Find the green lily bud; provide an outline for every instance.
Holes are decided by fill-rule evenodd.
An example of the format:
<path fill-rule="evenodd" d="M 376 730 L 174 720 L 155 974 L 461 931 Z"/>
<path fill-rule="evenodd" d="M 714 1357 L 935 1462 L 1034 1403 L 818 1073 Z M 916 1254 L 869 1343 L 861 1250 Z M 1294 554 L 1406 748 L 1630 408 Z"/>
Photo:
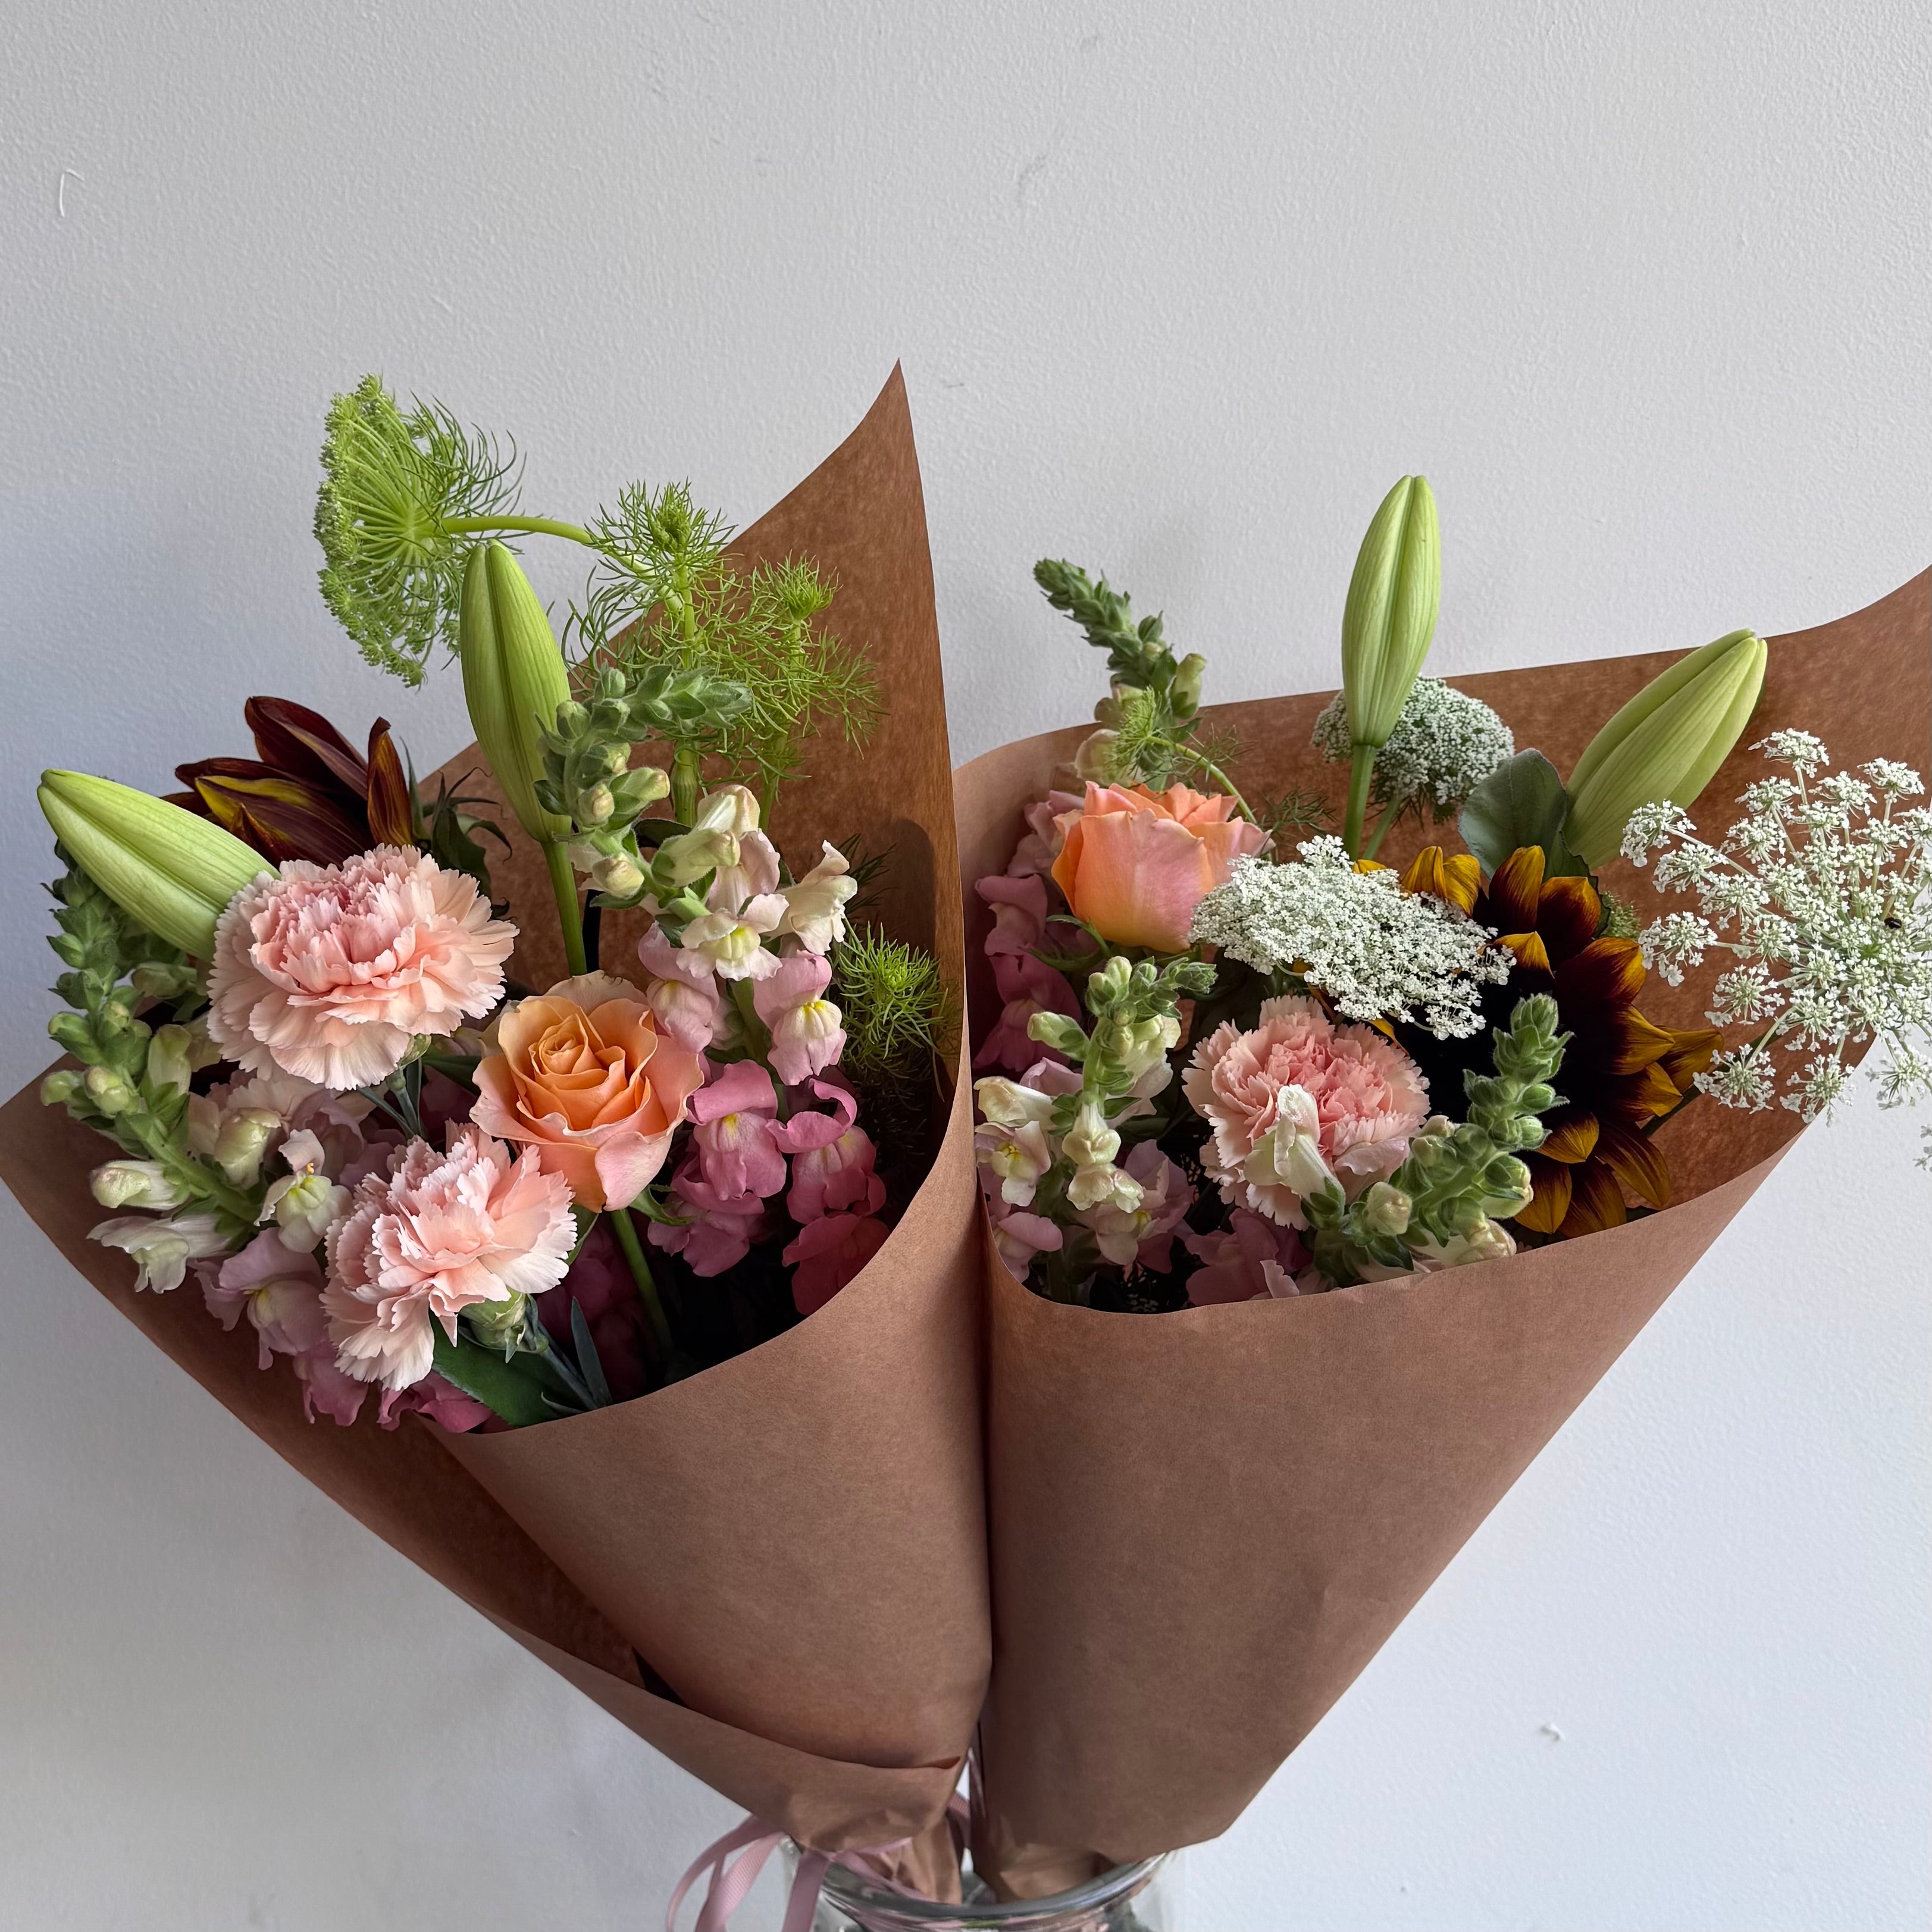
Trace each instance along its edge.
<path fill-rule="evenodd" d="M 1639 806 L 1666 800 L 1687 808 L 1696 800 L 1743 732 L 1760 695 L 1767 656 L 1764 640 L 1750 631 L 1739 629 L 1690 653 L 1644 688 L 1602 728 L 1580 759 L 1568 782 L 1570 808 L 1564 833 L 1565 841 L 1593 871 L 1617 856 L 1628 820 Z"/>
<path fill-rule="evenodd" d="M 536 795 L 536 780 L 543 772 L 542 738 L 570 698 L 567 671 L 546 614 L 512 554 L 499 542 L 478 545 L 466 562 L 463 585 L 458 646 L 466 700 L 478 742 L 510 807 L 527 834 L 543 843 L 554 843 L 569 834 L 568 820 L 544 809 Z"/>
<path fill-rule="evenodd" d="M 1440 590 L 1439 536 L 1435 500 L 1424 478 L 1402 478 L 1384 499 L 1363 542 L 1347 593 L 1342 626 L 1342 662 L 1348 728 L 1354 744 L 1380 748 L 1391 735 L 1426 655 L 1436 620 Z"/>
<path fill-rule="evenodd" d="M 214 823 L 159 799 L 106 779 L 68 771 L 44 772 L 37 795 L 41 809 L 59 840 L 86 875 L 137 926 L 204 962 L 212 955 L 215 922 L 234 897 L 267 866 L 260 854 Z"/>

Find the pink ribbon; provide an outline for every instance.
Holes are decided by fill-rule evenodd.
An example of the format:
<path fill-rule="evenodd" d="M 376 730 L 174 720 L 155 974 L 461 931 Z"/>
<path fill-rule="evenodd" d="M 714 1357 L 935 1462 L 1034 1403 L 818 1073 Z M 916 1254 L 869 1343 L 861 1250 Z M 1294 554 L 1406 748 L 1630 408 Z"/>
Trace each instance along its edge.
<path fill-rule="evenodd" d="M 752 1891 L 768 1860 L 789 1836 L 755 1817 L 749 1816 L 701 1852 L 680 1880 L 671 1895 L 667 1912 L 666 1932 L 676 1932 L 676 1916 L 686 1898 L 701 1876 L 710 1874 L 693 1932 L 728 1932 L 730 1918 Z M 891 1876 L 884 1857 L 912 1841 L 904 1838 L 831 1855 L 802 1846 L 780 1932 L 809 1932 L 824 1876 L 833 1864 L 842 1865 L 904 1897 L 922 1896 Z M 962 1832 L 968 1815 L 965 1804 L 956 1794 L 950 1802 L 946 1816 Z"/>

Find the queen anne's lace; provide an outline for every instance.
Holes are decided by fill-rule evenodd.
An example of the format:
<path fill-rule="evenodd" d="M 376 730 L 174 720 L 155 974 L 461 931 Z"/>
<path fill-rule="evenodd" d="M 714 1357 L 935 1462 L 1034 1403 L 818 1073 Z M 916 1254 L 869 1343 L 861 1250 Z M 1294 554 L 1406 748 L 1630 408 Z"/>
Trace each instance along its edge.
<path fill-rule="evenodd" d="M 1394 871 L 1356 872 L 1340 839 L 1322 836 L 1300 844 L 1300 863 L 1279 864 L 1251 858 L 1237 862 L 1228 882 L 1204 897 L 1195 914 L 1190 936 L 1262 971 L 1294 971 L 1346 1017 L 1364 1021 L 1396 1020 L 1425 1026 L 1438 1038 L 1469 1037 L 1482 1029 L 1481 988 L 1508 978 L 1510 958 L 1492 944 L 1494 934 L 1436 898 L 1403 893 Z"/>
<path fill-rule="evenodd" d="M 1720 1051 L 1696 1084 L 1726 1106 L 1761 1110 L 1774 1099 L 1807 1120 L 1828 1110 L 1849 1079 L 1848 1053 L 1877 1039 L 1889 1058 L 1874 1074 L 1888 1107 L 1932 1098 L 1932 810 L 1901 804 L 1924 791 L 1919 773 L 1895 760 L 1874 760 L 1855 772 L 1820 777 L 1828 757 L 1823 743 L 1806 731 L 1779 730 L 1754 747 L 1795 773 L 1756 781 L 1741 797 L 1748 811 L 1715 848 L 1697 839 L 1691 820 L 1668 802 L 1646 806 L 1632 815 L 1624 838 L 1624 855 L 1642 866 L 1654 851 L 1659 888 L 1696 894 L 1699 910 L 1665 914 L 1640 935 L 1646 964 L 1675 986 L 1712 950 L 1731 952 L 1742 962 L 1718 980 L 1708 1018 L 1715 1026 L 1762 1025 L 1750 1043 Z M 1932 1126 L 1922 1162 L 1932 1166 Z"/>
<path fill-rule="evenodd" d="M 1437 680 L 1418 678 L 1391 734 L 1376 755 L 1370 804 L 1430 814 L 1438 824 L 1454 816 L 1478 783 L 1514 754 L 1516 747 L 1510 729 L 1490 706 Z M 1352 749 L 1345 700 L 1339 693 L 1318 716 L 1313 730 L 1313 743 L 1330 761 L 1347 761 Z"/>

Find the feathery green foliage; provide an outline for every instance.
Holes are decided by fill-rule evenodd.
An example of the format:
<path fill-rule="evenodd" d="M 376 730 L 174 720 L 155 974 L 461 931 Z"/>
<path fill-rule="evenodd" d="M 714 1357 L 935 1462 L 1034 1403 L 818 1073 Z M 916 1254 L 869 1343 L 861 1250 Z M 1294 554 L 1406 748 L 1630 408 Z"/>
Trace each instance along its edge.
<path fill-rule="evenodd" d="M 324 600 L 370 664 L 419 686 L 432 647 L 440 640 L 454 653 L 464 564 L 474 538 L 451 526 L 464 522 L 480 530 L 514 511 L 516 497 L 514 452 L 506 458 L 482 432 L 468 432 L 440 405 L 417 404 L 405 414 L 376 375 L 368 375 L 350 393 L 334 398 L 326 419 L 314 529 L 326 560 L 320 578 Z"/>
<path fill-rule="evenodd" d="M 842 1010 L 847 1040 L 839 1066 L 863 1094 L 889 1085 L 922 1087 L 931 1081 L 955 1019 L 956 1002 L 932 954 L 890 938 L 874 927 L 853 929 L 833 952 L 833 989 Z"/>

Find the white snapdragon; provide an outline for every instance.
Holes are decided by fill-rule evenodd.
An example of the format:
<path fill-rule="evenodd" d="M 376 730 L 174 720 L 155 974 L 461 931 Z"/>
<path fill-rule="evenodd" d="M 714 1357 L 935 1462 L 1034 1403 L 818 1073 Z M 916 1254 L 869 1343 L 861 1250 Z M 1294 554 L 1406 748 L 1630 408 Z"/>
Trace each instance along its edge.
<path fill-rule="evenodd" d="M 1357 872 L 1339 838 L 1313 838 L 1299 845 L 1300 863 L 1279 864 L 1251 858 L 1237 861 L 1228 883 L 1206 895 L 1196 910 L 1190 934 L 1264 972 L 1294 968 L 1344 1016 L 1364 1021 L 1397 1020 L 1425 1027 L 1439 1039 L 1469 1037 L 1482 1029 L 1481 989 L 1508 980 L 1511 963 L 1490 931 L 1436 898 L 1404 892 L 1392 870 Z"/>
<path fill-rule="evenodd" d="M 1754 747 L 1795 773 L 1754 781 L 1742 796 L 1747 812 L 1714 846 L 1697 838 L 1693 822 L 1675 806 L 1647 806 L 1633 815 L 1624 836 L 1624 853 L 1640 866 L 1655 852 L 1660 887 L 1695 894 L 1698 909 L 1667 913 L 1639 936 L 1646 963 L 1674 985 L 1713 951 L 1731 954 L 1740 962 L 1718 978 L 1708 1018 L 1713 1025 L 1765 1024 L 1756 1040 L 1718 1052 L 1696 1084 L 1726 1106 L 1760 1110 L 1774 1100 L 1807 1120 L 1828 1111 L 1844 1089 L 1856 1054 L 1874 1040 L 1884 1042 L 1889 1059 L 1876 1075 L 1886 1106 L 1932 1098 L 1932 1064 L 1922 1045 L 1932 1037 L 1932 812 L 1902 802 L 1924 792 L 1919 774 L 1897 760 L 1874 760 L 1859 771 L 1821 776 L 1828 754 L 1812 734 L 1782 730 Z"/>

